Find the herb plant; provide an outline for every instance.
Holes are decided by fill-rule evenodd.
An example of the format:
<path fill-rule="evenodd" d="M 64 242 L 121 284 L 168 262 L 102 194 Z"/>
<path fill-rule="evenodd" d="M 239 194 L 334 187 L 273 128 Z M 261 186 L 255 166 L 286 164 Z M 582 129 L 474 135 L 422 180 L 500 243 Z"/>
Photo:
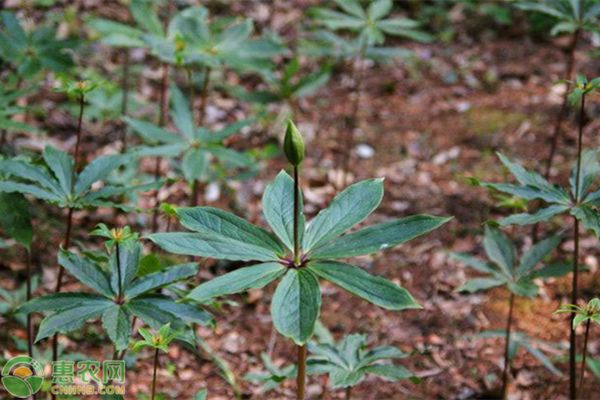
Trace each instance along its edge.
<path fill-rule="evenodd" d="M 600 203 L 600 190 L 592 191 L 592 186 L 600 174 L 600 164 L 598 160 L 598 150 L 591 150 L 583 151 L 583 119 L 586 95 L 598 89 L 600 85 L 600 77 L 589 81 L 584 76 L 579 76 L 569 97 L 570 102 L 579 108 L 577 152 L 577 160 L 570 176 L 570 190 L 552 185 L 542 176 L 534 172 L 529 171 L 499 154 L 500 160 L 517 180 L 517 184 L 495 183 L 484 183 L 483 185 L 501 192 L 516 196 L 528 201 L 539 200 L 550 205 L 538 210 L 533 214 L 525 213 L 515 214 L 500 220 L 498 224 L 505 226 L 514 224 L 519 225 L 528 225 L 550 220 L 555 215 L 564 214 L 571 215 L 573 222 L 573 229 L 574 247 L 572 265 L 573 274 L 571 304 L 577 304 L 578 297 L 579 241 L 580 234 L 579 229 L 580 222 L 586 230 L 592 230 L 596 237 L 600 236 L 600 214 L 596 208 Z M 571 399 L 576 399 L 576 333 L 570 323 L 570 357 L 569 361 L 570 379 L 570 395 Z"/>
<path fill-rule="evenodd" d="M 568 95 L 571 89 L 571 81 L 575 67 L 575 55 L 580 37 L 583 32 L 597 30 L 598 18 L 600 14 L 600 7 L 595 1 L 581 0 L 544 0 L 540 1 L 521 1 L 516 3 L 516 7 L 524 10 L 541 13 L 556 18 L 557 22 L 551 29 L 551 35 L 571 34 L 571 41 L 566 53 L 565 78 L 565 90 L 560 110 L 556 115 L 556 119 L 552 131 L 550 150 L 545 162 L 544 178 L 548 179 L 552 168 L 563 123 L 566 117 L 568 109 Z"/>
<path fill-rule="evenodd" d="M 154 334 L 145 328 L 140 328 L 138 331 L 143 338 L 143 340 L 138 341 L 133 344 L 133 350 L 137 352 L 138 351 L 145 347 L 149 347 L 153 349 L 154 353 L 153 376 L 151 390 L 151 400 L 155 400 L 156 388 L 156 383 L 157 371 L 159 363 L 159 351 L 168 352 L 170 343 L 180 334 L 176 331 L 172 330 L 169 323 L 167 323 L 159 328 Z"/>
<path fill-rule="evenodd" d="M 345 388 L 345 398 L 350 400 L 352 388 L 357 385 L 369 374 L 375 375 L 391 381 L 406 379 L 419 380 L 411 372 L 402 366 L 389 363 L 382 363 L 382 361 L 406 358 L 407 354 L 392 346 L 379 346 L 372 348 L 367 348 L 367 339 L 365 335 L 357 334 L 352 334 L 345 337 L 337 343 L 325 344 L 309 343 L 310 356 L 308 360 L 309 370 L 313 373 L 327 373 L 333 388 Z"/>
<path fill-rule="evenodd" d="M 585 328 L 583 352 L 582 361 L 581 360 L 579 387 L 580 395 L 583 395 L 584 382 L 588 343 L 590 331 L 590 326 L 592 322 L 600 325 L 600 298 L 594 298 L 588 302 L 585 306 L 578 306 L 574 304 L 567 304 L 560 307 L 555 313 L 570 313 L 574 315 L 572 322 L 574 331 L 581 324 L 585 323 Z"/>
<path fill-rule="evenodd" d="M 398 245 L 433 230 L 447 222 L 448 218 L 425 215 L 416 215 L 375 225 L 344 235 L 345 231 L 364 220 L 380 203 L 383 193 L 383 181 L 379 179 L 366 180 L 350 186 L 335 198 L 327 209 L 322 211 L 307 225 L 302 210 L 302 200 L 298 179 L 298 166 L 304 158 L 304 147 L 302 139 L 294 124 L 289 122 L 284 142 L 284 151 L 293 168 L 294 178 L 282 171 L 267 188 L 263 196 L 263 213 L 275 235 L 230 213 L 212 207 L 178 208 L 177 215 L 181 224 L 193 232 L 156 233 L 148 236 L 155 244 L 172 253 L 239 261 L 253 261 L 253 265 L 236 270 L 202 284 L 190 292 L 187 299 L 200 301 L 262 287 L 281 278 L 272 300 L 271 311 L 275 328 L 284 336 L 290 338 L 298 347 L 298 398 L 304 398 L 306 344 L 313 334 L 321 304 L 321 297 L 318 278 L 328 280 L 353 294 L 381 307 L 392 310 L 421 308 L 408 291 L 382 278 L 374 276 L 355 266 L 334 260 L 372 253 Z"/>
<path fill-rule="evenodd" d="M 126 118 L 127 123 L 131 126 L 133 130 L 153 146 L 146 146 L 136 151 L 139 156 L 148 156 L 157 155 L 181 159 L 181 168 L 183 176 L 192 188 L 191 205 L 198 204 L 198 190 L 200 181 L 206 181 L 212 159 L 215 158 L 225 165 L 240 168 L 250 168 L 253 163 L 252 159 L 247 153 L 243 153 L 227 148 L 224 144 L 224 140 L 235 134 L 242 128 L 250 124 L 251 120 L 242 120 L 226 127 L 216 132 L 212 132 L 202 127 L 196 127 L 186 98 L 177 87 L 172 86 L 171 90 L 172 110 L 171 115 L 177 129 L 176 135 L 160 127 L 141 120 Z"/>
<path fill-rule="evenodd" d="M 87 256 L 83 256 L 61 249 L 58 256 L 59 264 L 93 292 L 67 293 L 55 293 L 33 299 L 21 307 L 19 311 L 25 313 L 37 312 L 50 313 L 41 321 L 36 341 L 42 340 L 59 332 L 64 333 L 79 329 L 84 322 L 90 319 L 101 317 L 103 326 L 118 352 L 128 347 L 132 329 L 132 320 L 134 316 L 150 326 L 157 328 L 169 322 L 176 328 L 189 323 L 211 324 L 212 319 L 208 313 L 194 306 L 180 303 L 165 294 L 155 294 L 156 290 L 196 275 L 197 265 L 193 263 L 175 265 L 162 271 L 138 277 L 141 254 L 141 246 L 133 235 L 128 235 L 126 230 L 117 229 L 110 232 L 109 247 L 114 241 L 114 251 L 98 260 Z M 105 230 L 101 227 L 98 233 Z"/>
<path fill-rule="evenodd" d="M 481 273 L 486 273 L 485 277 L 470 279 L 457 290 L 462 291 L 475 292 L 501 286 L 505 286 L 510 291 L 508 316 L 505 334 L 505 345 L 504 364 L 502 376 L 502 398 L 507 398 L 509 365 L 511 358 L 511 347 L 515 345 L 511 341 L 511 332 L 513 321 L 513 311 L 515 296 L 521 296 L 532 297 L 537 295 L 538 287 L 534 282 L 535 278 L 556 276 L 556 272 L 562 273 L 552 265 L 536 270 L 537 265 L 554 250 L 561 240 L 559 235 L 552 236 L 532 246 L 528 251 L 524 253 L 520 260 L 515 259 L 516 250 L 514 244 L 497 228 L 486 226 L 483 244 L 487 255 L 490 261 L 486 262 L 466 254 L 453 253 L 452 257 Z"/>

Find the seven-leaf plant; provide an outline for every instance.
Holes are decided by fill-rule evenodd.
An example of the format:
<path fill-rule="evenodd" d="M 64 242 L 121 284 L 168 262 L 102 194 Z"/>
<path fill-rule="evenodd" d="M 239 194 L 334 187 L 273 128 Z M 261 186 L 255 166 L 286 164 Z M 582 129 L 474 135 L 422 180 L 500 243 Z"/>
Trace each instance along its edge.
<path fill-rule="evenodd" d="M 359 384 L 369 374 L 376 375 L 388 380 L 395 381 L 406 379 L 418 380 L 413 373 L 401 366 L 385 361 L 405 358 L 409 355 L 395 347 L 389 346 L 379 346 L 371 348 L 367 347 L 367 336 L 360 334 L 351 334 L 336 343 L 329 344 L 325 343 L 309 343 L 308 347 L 310 354 L 308 361 L 309 370 L 311 374 L 325 373 L 329 375 L 330 383 L 333 388 L 346 388 L 348 393 L 350 388 Z"/>
<path fill-rule="evenodd" d="M 21 307 L 20 312 L 35 312 L 50 313 L 41 321 L 36 341 L 49 337 L 58 332 L 68 332 L 80 328 L 84 322 L 90 319 L 101 317 L 103 326 L 117 350 L 127 349 L 132 329 L 132 320 L 134 316 L 151 326 L 157 328 L 167 323 L 179 327 L 186 323 L 199 323 L 205 325 L 212 323 L 212 318 L 208 313 L 192 305 L 179 303 L 168 295 L 155 293 L 157 289 L 165 287 L 175 282 L 187 279 L 195 275 L 197 268 L 197 264 L 191 263 L 170 266 L 163 271 L 141 276 L 137 275 L 141 257 L 141 246 L 135 238 L 130 236 L 122 241 L 120 246 L 115 246 L 116 250 L 101 259 L 87 257 L 63 250 L 59 252 L 58 258 L 59 264 L 84 285 L 91 289 L 94 293 L 57 293 L 35 298 Z M 122 235 L 124 230 L 116 231 L 117 236 Z"/>
<path fill-rule="evenodd" d="M 378 207 L 383 195 L 383 179 L 370 179 L 352 185 L 335 197 L 328 208 L 322 211 L 307 225 L 302 210 L 302 199 L 294 180 L 283 170 L 266 189 L 262 200 L 264 217 L 273 230 L 273 234 L 223 210 L 209 207 L 177 208 L 177 215 L 181 224 L 192 232 L 157 233 L 148 236 L 155 244 L 172 253 L 254 263 L 204 283 L 188 293 L 187 299 L 204 302 L 212 298 L 263 287 L 275 280 L 279 280 L 271 305 L 274 326 L 282 335 L 291 339 L 299 346 L 304 346 L 312 336 L 321 306 L 321 293 L 318 279 L 322 278 L 378 306 L 392 310 L 421 308 L 407 290 L 387 280 L 372 275 L 360 268 L 337 260 L 338 259 L 374 253 L 400 244 L 431 231 L 447 222 L 449 218 L 426 215 L 417 215 L 390 221 L 367 227 L 351 233 L 342 234 L 364 220 Z M 298 133 L 290 121 L 284 147 L 291 163 L 296 167 L 304 156 L 296 157 L 287 149 L 290 142 L 296 150 L 299 146 L 297 141 L 287 139 L 290 132 Z M 298 213 L 294 224 L 294 204 L 298 204 Z"/>
<path fill-rule="evenodd" d="M 215 132 L 211 132 L 205 128 L 195 126 L 190 108 L 186 98 L 176 86 L 172 86 L 171 90 L 172 108 L 171 115 L 177 129 L 177 135 L 156 125 L 141 120 L 130 118 L 125 118 L 126 121 L 136 133 L 146 140 L 149 144 L 133 151 L 140 156 L 157 156 L 181 159 L 181 170 L 186 181 L 190 184 L 207 179 L 207 175 L 212 159 L 216 159 L 225 166 L 250 169 L 253 165 L 253 159 L 246 153 L 236 151 L 225 146 L 224 141 L 244 127 L 250 124 L 252 120 L 242 120 Z"/>

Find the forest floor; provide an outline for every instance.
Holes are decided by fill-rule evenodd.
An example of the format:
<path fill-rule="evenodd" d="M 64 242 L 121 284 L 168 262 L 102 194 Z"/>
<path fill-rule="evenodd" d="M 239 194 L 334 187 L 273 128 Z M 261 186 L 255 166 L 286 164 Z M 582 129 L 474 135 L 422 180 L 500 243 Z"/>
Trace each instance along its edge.
<path fill-rule="evenodd" d="M 386 311 L 366 303 L 333 286 L 325 284 L 321 320 L 337 339 L 348 333 L 366 333 L 371 343 L 395 345 L 412 355 L 400 362 L 424 379 L 419 385 L 407 381 L 392 383 L 369 377 L 353 391 L 355 399 L 454 399 L 489 398 L 498 387 L 503 363 L 503 344 L 501 340 L 472 338 L 480 330 L 501 329 L 506 325 L 508 294 L 503 288 L 474 296 L 455 292 L 471 273 L 448 257 L 450 250 L 482 254 L 481 237 L 482 223 L 509 211 L 495 207 L 495 200 L 486 190 L 469 185 L 469 177 L 500 182 L 507 176 L 494 153 L 498 151 L 540 170 L 547 154 L 551 129 L 561 100 L 560 85 L 552 85 L 562 77 L 564 55 L 557 43 L 533 42 L 518 38 L 489 41 L 410 46 L 419 57 L 411 62 L 382 66 L 368 65 L 360 106 L 360 124 L 354 133 L 356 142 L 350 165 L 354 181 L 372 177 L 385 177 L 385 194 L 381 206 L 367 223 L 418 213 L 455 216 L 449 224 L 427 236 L 383 253 L 352 261 L 407 288 L 424 309 L 399 312 Z M 246 398 L 265 399 L 293 399 L 294 381 L 286 382 L 276 391 L 261 395 L 257 387 L 241 380 L 247 372 L 262 369 L 259 354 L 267 350 L 280 366 L 294 361 L 294 347 L 273 332 L 268 306 L 274 287 L 234 297 L 238 305 L 225 304 L 216 314 L 217 330 L 199 329 L 200 336 L 233 367 Z M 301 171 L 307 213 L 313 215 L 331 200 L 339 180 L 343 118 L 349 111 L 352 82 L 342 69 L 316 97 L 302 102 L 297 125 L 307 137 L 308 158 Z M 515 329 L 547 342 L 540 347 L 566 372 L 562 357 L 568 336 L 568 321 L 551 313 L 568 300 L 570 277 L 543 282 L 540 298 L 517 300 Z M 209 388 L 209 399 L 233 399 L 233 393 L 210 361 L 198 361 L 183 349 L 176 347 L 162 358 L 158 388 L 168 398 L 189 400 L 198 389 Z M 510 393 L 513 399 L 562 399 L 566 393 L 566 377 L 554 375 L 523 350 L 513 363 Z M 285 165 L 280 157 L 265 162 L 259 176 L 234 187 L 241 214 L 261 224 L 260 198 L 265 184 Z M 566 123 L 552 180 L 565 183 L 574 153 L 575 134 L 572 115 Z M 597 241 L 583 240 L 582 249 L 589 272 L 582 275 L 582 294 L 593 295 L 600 287 Z M 128 397 L 148 392 L 152 357 L 142 352 L 134 368 L 128 370 Z M 62 336 L 67 351 L 108 359 L 108 347 L 95 340 Z M 114 139 L 105 127 L 87 124 L 85 150 L 90 154 Z M 40 232 L 57 246 L 60 239 L 49 232 L 61 229 L 60 214 L 37 215 Z M 310 377 L 308 391 L 310 399 L 341 399 L 344 393 L 324 390 L 325 379 Z M 37 270 L 44 266 L 44 281 L 49 286 L 56 268 L 50 245 L 33 260 Z M 600 147 L 598 109 L 590 108 L 590 120 L 585 129 L 585 147 Z M 76 215 L 78 237 L 82 237 L 98 222 L 113 215 L 101 210 L 96 216 Z M 66 130 L 64 110 L 56 110 L 42 123 L 47 131 Z M 210 261 L 203 264 L 200 279 L 206 280 L 232 267 Z M 599 65 L 581 51 L 576 62 L 590 75 L 597 74 Z M 231 101 L 216 95 L 208 102 L 214 111 L 231 111 Z M 523 247 L 530 245 L 530 227 L 509 230 Z M 174 184 L 162 194 L 171 201 L 183 196 L 188 188 Z M 23 271 L 23 259 L 13 257 L 6 263 L 11 271 Z M 264 139 L 266 132 L 254 132 L 256 136 L 244 138 L 239 147 Z M 24 338 L 24 329 L 12 325 L 6 334 Z M 9 286 L 14 274 L 2 272 L 0 284 Z M 592 340 L 589 352 L 600 357 L 599 340 Z M 565 258 L 574 244 L 568 239 L 560 248 Z M 228 202 L 221 198 L 210 204 L 228 207 Z M 588 379 L 588 390 L 599 382 Z M 135 223 L 121 216 L 122 223 Z M 87 328 L 88 339 L 95 328 Z M 66 289 L 78 289 L 73 282 Z"/>

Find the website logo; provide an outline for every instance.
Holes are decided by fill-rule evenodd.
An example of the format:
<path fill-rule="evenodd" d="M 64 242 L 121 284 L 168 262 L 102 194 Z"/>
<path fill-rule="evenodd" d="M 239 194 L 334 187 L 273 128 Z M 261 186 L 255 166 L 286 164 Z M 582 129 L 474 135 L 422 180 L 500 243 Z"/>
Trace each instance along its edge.
<path fill-rule="evenodd" d="M 41 388 L 44 380 L 43 373 L 43 366 L 37 361 L 28 356 L 23 355 L 14 357 L 7 362 L 3 368 L 1 382 L 5 389 L 13 396 L 19 398 L 27 398 L 38 392 Z"/>

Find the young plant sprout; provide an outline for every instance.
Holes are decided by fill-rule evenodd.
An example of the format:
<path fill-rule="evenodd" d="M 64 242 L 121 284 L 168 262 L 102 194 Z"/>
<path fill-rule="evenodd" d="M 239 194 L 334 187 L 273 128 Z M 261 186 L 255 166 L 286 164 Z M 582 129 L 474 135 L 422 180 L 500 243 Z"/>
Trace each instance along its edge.
<path fill-rule="evenodd" d="M 600 298 L 594 298 L 588 302 L 585 306 L 580 306 L 573 304 L 566 304 L 560 307 L 555 313 L 570 313 L 573 315 L 572 322 L 574 331 L 581 324 L 585 323 L 585 330 L 583 352 L 581 364 L 580 380 L 578 389 L 581 397 L 584 394 L 583 390 L 588 344 L 591 323 L 593 322 L 600 325 Z"/>
<path fill-rule="evenodd" d="M 524 253 L 520 260 L 515 259 L 516 250 L 514 244 L 499 229 L 486 225 L 483 244 L 487 255 L 490 261 L 486 262 L 466 254 L 453 253 L 452 258 L 481 273 L 486 273 L 485 277 L 470 279 L 457 290 L 472 293 L 504 285 L 509 291 L 509 308 L 505 336 L 504 364 L 502 376 L 502 398 L 507 398 L 509 366 L 511 358 L 511 338 L 513 319 L 513 311 L 515 296 L 535 297 L 538 292 L 538 287 L 534 282 L 534 278 L 545 278 L 562 275 L 567 272 L 558 270 L 552 265 L 538 269 L 534 268 L 540 263 L 557 247 L 561 240 L 559 235 L 552 236 L 532 246 L 528 251 Z"/>
<path fill-rule="evenodd" d="M 600 236 L 600 214 L 597 209 L 600 204 L 600 189 L 592 192 L 592 187 L 600 174 L 600 164 L 598 160 L 598 150 L 591 150 L 583 151 L 583 119 L 586 96 L 600 87 L 600 77 L 589 81 L 584 76 L 578 76 L 572 92 L 569 96 L 569 101 L 579 109 L 577 156 L 576 163 L 570 174 L 570 190 L 550 184 L 545 178 L 534 172 L 529 171 L 498 153 L 500 160 L 517 180 L 517 184 L 495 183 L 483 183 L 482 185 L 504 193 L 519 197 L 527 201 L 540 200 L 550 205 L 531 214 L 525 213 L 515 214 L 498 221 L 501 226 L 514 225 L 527 225 L 547 221 L 557 215 L 570 215 L 573 221 L 573 229 L 574 247 L 572 265 L 573 274 L 571 304 L 576 304 L 578 299 L 579 239 L 580 235 L 579 226 L 580 222 L 586 230 L 593 231 L 596 237 Z M 569 361 L 570 383 L 570 399 L 576 399 L 576 333 L 572 326 L 572 318 L 570 324 L 570 356 Z"/>
<path fill-rule="evenodd" d="M 248 153 L 237 152 L 225 146 L 224 141 L 252 122 L 251 120 L 242 120 L 226 127 L 216 132 L 211 132 L 204 128 L 195 126 L 189 105 L 184 95 L 176 86 L 172 86 L 171 91 L 172 109 L 171 116 L 177 128 L 177 134 L 172 133 L 158 126 L 139 120 L 130 118 L 125 119 L 135 132 L 154 146 L 145 146 L 134 151 L 137 156 L 157 156 L 181 159 L 181 168 L 184 178 L 192 188 L 192 194 L 190 198 L 191 205 L 197 205 L 199 200 L 199 182 L 206 180 L 212 160 L 216 159 L 226 166 L 234 168 L 250 168 L 254 162 Z"/>
<path fill-rule="evenodd" d="M 97 259 L 83 256 L 61 249 L 58 256 L 59 264 L 94 293 L 56 293 L 36 298 L 23 305 L 19 310 L 24 313 L 38 312 L 51 313 L 41 321 L 36 341 L 42 340 L 59 332 L 64 333 L 79 329 L 86 320 L 101 317 L 103 326 L 118 352 L 127 348 L 132 329 L 132 318 L 136 317 L 151 326 L 156 328 L 167 323 L 183 328 L 186 324 L 197 323 L 204 325 L 212 325 L 212 318 L 208 313 L 192 305 L 180 303 L 165 294 L 155 294 L 157 290 L 171 284 L 194 276 L 197 270 L 197 265 L 193 263 L 176 265 L 159 272 L 152 273 L 142 276 L 138 274 L 142 251 L 136 235 L 127 228 L 110 230 L 104 226 L 99 226 L 94 233 L 107 239 L 106 246 L 113 251 Z"/>
<path fill-rule="evenodd" d="M 156 383 L 157 371 L 159 363 L 159 351 L 168 352 L 171 342 L 179 336 L 178 332 L 171 329 L 169 322 L 159 328 L 154 334 L 145 328 L 140 328 L 138 331 L 140 335 L 145 339 L 137 341 L 133 344 L 133 351 L 138 352 L 144 347 L 148 347 L 154 349 L 153 376 L 151 390 L 151 400 L 155 400 L 156 388 Z"/>
<path fill-rule="evenodd" d="M 431 231 L 448 222 L 450 218 L 421 215 L 407 217 L 371 226 L 343 235 L 350 228 L 366 219 L 379 206 L 383 193 L 383 181 L 379 179 L 366 180 L 352 185 L 336 196 L 328 208 L 320 212 L 309 224 L 305 223 L 298 173 L 298 168 L 304 157 L 304 142 L 294 124 L 290 120 L 284 141 L 284 152 L 293 168 L 294 179 L 282 170 L 263 194 L 263 215 L 273 230 L 274 235 L 230 213 L 212 207 L 178 208 L 177 213 L 180 223 L 193 232 L 156 233 L 149 236 L 150 240 L 169 252 L 180 254 L 238 261 L 250 261 L 255 263 L 201 284 L 186 297 L 190 300 L 205 301 L 215 297 L 242 292 L 252 288 L 260 288 L 281 277 L 271 302 L 271 312 L 275 328 L 284 336 L 292 340 L 298 347 L 298 373 L 297 398 L 304 399 L 306 344 L 312 336 L 321 306 L 321 296 L 318 278 L 325 279 L 374 304 L 389 310 L 421 308 L 407 290 L 385 279 L 371 275 L 358 267 L 334 260 L 372 253 L 395 246 Z"/>
<path fill-rule="evenodd" d="M 412 372 L 401 366 L 390 363 L 382 363 L 382 361 L 406 358 L 407 354 L 392 346 L 379 346 L 372 348 L 367 348 L 367 336 L 359 334 L 352 334 L 345 337 L 337 343 L 325 344 L 309 343 L 310 356 L 308 362 L 311 374 L 322 373 L 327 373 L 333 388 L 345 388 L 345 398 L 350 400 L 352 388 L 359 384 L 369 374 L 375 375 L 391 381 L 410 379 L 414 381 L 419 381 Z"/>
<path fill-rule="evenodd" d="M 282 367 L 278 367 L 268 354 L 263 351 L 260 356 L 261 360 L 266 371 L 262 372 L 250 372 L 244 376 L 244 380 L 257 384 L 261 384 L 260 393 L 264 394 L 275 389 L 283 382 L 289 379 L 294 379 L 297 375 L 297 370 L 296 365 L 290 364 Z"/>

